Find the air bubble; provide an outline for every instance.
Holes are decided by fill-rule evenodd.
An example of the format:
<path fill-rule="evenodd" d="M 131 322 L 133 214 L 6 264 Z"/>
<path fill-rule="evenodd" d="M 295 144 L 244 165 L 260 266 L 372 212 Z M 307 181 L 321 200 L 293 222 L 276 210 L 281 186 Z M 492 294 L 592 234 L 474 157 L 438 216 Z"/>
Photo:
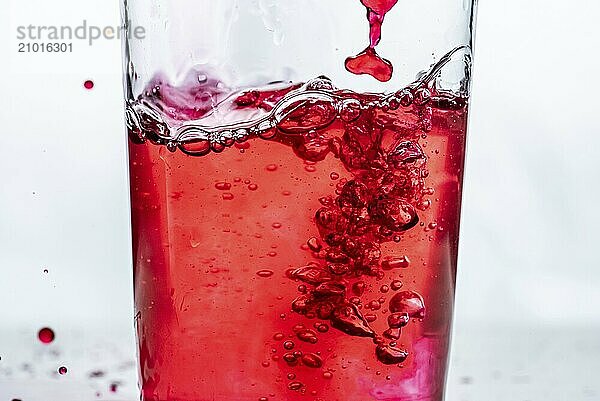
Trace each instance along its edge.
<path fill-rule="evenodd" d="M 382 269 L 386 270 L 390 270 L 400 268 L 405 268 L 409 267 L 410 261 L 408 257 L 407 256 L 404 256 L 400 257 L 394 257 L 383 260 L 381 264 Z"/>
<path fill-rule="evenodd" d="M 295 357 L 293 353 L 287 353 L 283 355 L 283 357 L 284 361 L 290 365 L 294 365 L 298 363 L 296 356 Z"/>
<path fill-rule="evenodd" d="M 270 277 L 274 275 L 274 272 L 271 270 L 264 269 L 256 272 L 256 274 L 260 277 L 266 278 Z"/>
<path fill-rule="evenodd" d="M 425 157 L 423 152 L 418 143 L 409 141 L 401 141 L 395 148 L 388 156 L 388 162 L 392 164 L 397 167 L 401 166 L 401 165 L 413 163 Z"/>
<path fill-rule="evenodd" d="M 418 209 L 424 211 L 428 209 L 431 205 L 431 201 L 427 199 L 418 203 L 417 206 Z"/>
<path fill-rule="evenodd" d="M 237 142 L 234 144 L 235 148 L 237 148 L 241 150 L 246 150 L 250 148 L 251 147 L 249 142 Z"/>
<path fill-rule="evenodd" d="M 318 368 L 322 367 L 323 363 L 321 357 L 316 354 L 312 353 L 308 353 L 304 355 L 303 355 L 301 360 L 304 365 L 311 368 Z"/>
<path fill-rule="evenodd" d="M 316 328 L 318 332 L 324 333 L 328 332 L 329 328 L 330 327 L 326 324 L 319 324 Z"/>
<path fill-rule="evenodd" d="M 308 265 L 292 270 L 288 273 L 288 277 L 298 279 L 309 284 L 313 284 L 314 285 L 329 281 L 333 278 L 330 274 L 317 264 L 308 264 Z"/>
<path fill-rule="evenodd" d="M 234 137 L 236 141 L 241 142 L 246 141 L 248 136 L 248 132 L 246 129 L 242 128 L 235 130 L 235 132 Z"/>
<path fill-rule="evenodd" d="M 391 328 L 399 328 L 403 327 L 407 325 L 410 319 L 408 313 L 402 312 L 398 313 L 393 313 L 388 316 L 388 326 Z"/>
<path fill-rule="evenodd" d="M 370 323 L 375 321 L 376 319 L 377 321 L 377 316 L 374 314 L 365 314 L 364 317 L 366 321 Z"/>
<path fill-rule="evenodd" d="M 420 88 L 415 92 L 414 99 L 414 103 L 418 105 L 423 105 L 430 101 L 431 97 L 431 95 L 430 91 L 426 88 Z"/>
<path fill-rule="evenodd" d="M 401 335 L 401 331 L 400 328 L 389 328 L 383 332 L 383 336 L 389 339 L 396 340 L 398 340 L 399 339 Z"/>
<path fill-rule="evenodd" d="M 218 182 L 215 184 L 215 188 L 219 190 L 230 190 L 232 186 L 231 185 L 230 183 L 224 182 Z"/>
<path fill-rule="evenodd" d="M 288 384 L 288 388 L 293 391 L 297 391 L 301 389 L 302 389 L 303 385 L 302 383 L 297 381 L 293 381 Z"/>
<path fill-rule="evenodd" d="M 355 99 L 344 99 L 339 106 L 339 113 L 340 117 L 344 122 L 349 123 L 354 121 L 360 117 L 361 111 L 361 105 L 359 101 Z"/>
<path fill-rule="evenodd" d="M 58 368 L 58 372 L 60 375 L 64 375 L 66 374 L 68 370 L 65 366 L 62 366 Z"/>
<path fill-rule="evenodd" d="M 232 131 L 228 130 L 226 130 L 216 134 L 218 135 L 218 136 L 215 141 L 220 143 L 228 147 L 232 146 L 235 142 L 235 135 Z"/>
<path fill-rule="evenodd" d="M 319 252 L 322 248 L 322 246 L 319 240 L 315 237 L 311 237 L 307 242 L 307 245 L 310 249 L 311 250 L 315 252 Z"/>
<path fill-rule="evenodd" d="M 260 136 L 266 139 L 269 139 L 264 137 L 267 136 L 271 135 L 271 133 L 267 133 L 267 131 L 271 130 L 275 125 L 273 121 L 269 120 L 266 120 L 261 122 L 256 126 L 256 130 L 258 131 Z M 272 131 L 272 135 L 274 136 L 276 131 Z"/>
<path fill-rule="evenodd" d="M 361 281 L 360 281 L 353 284 L 352 289 L 355 294 L 359 296 L 363 294 L 365 290 L 365 283 Z"/>
<path fill-rule="evenodd" d="M 212 142 L 210 145 L 211 150 L 216 153 L 220 153 L 225 149 L 225 145 L 221 143 L 216 142 Z"/>
<path fill-rule="evenodd" d="M 177 149 L 177 143 L 173 141 L 168 141 L 166 145 L 167 150 L 172 153 L 176 151 Z"/>
<path fill-rule="evenodd" d="M 208 154 L 210 151 L 210 142 L 205 139 L 194 139 L 196 140 L 191 140 L 184 142 L 179 143 L 178 148 L 183 152 L 189 155 L 194 156 L 202 156 Z"/>
<path fill-rule="evenodd" d="M 267 129 L 265 130 L 258 130 L 258 132 L 257 133 L 259 137 L 266 140 L 271 139 L 275 137 L 277 133 L 277 131 L 273 129 Z"/>
<path fill-rule="evenodd" d="M 400 363 L 405 361 L 409 354 L 405 351 L 395 347 L 383 345 L 376 346 L 376 355 L 379 361 L 383 363 L 388 365 Z"/>
<path fill-rule="evenodd" d="M 331 319 L 331 323 L 333 327 L 352 336 L 373 337 L 374 333 L 358 309 L 356 305 L 352 304 L 343 304 L 334 309 Z"/>
<path fill-rule="evenodd" d="M 374 300 L 370 302 L 366 305 L 366 308 L 374 310 L 377 310 L 381 308 L 381 307 L 380 303 L 376 300 Z"/>
<path fill-rule="evenodd" d="M 390 288 L 395 291 L 399 290 L 403 285 L 403 283 L 399 280 L 393 280 L 390 285 Z"/>
<path fill-rule="evenodd" d="M 400 107 L 400 103 L 398 98 L 397 97 L 392 95 L 387 100 L 387 107 L 391 110 L 396 110 Z"/>
<path fill-rule="evenodd" d="M 336 115 L 333 98 L 328 95 L 320 93 L 302 93 L 285 100 L 277 105 L 273 112 L 273 117 L 278 129 L 287 134 L 301 134 L 309 131 L 323 128 L 331 123 L 334 119 Z"/>
<path fill-rule="evenodd" d="M 412 104 L 414 97 L 414 96 L 411 91 L 407 89 L 404 89 L 396 93 L 396 96 L 400 99 L 400 103 L 403 107 L 407 107 Z"/>
<path fill-rule="evenodd" d="M 409 317 L 422 319 L 425 315 L 425 307 L 423 299 L 417 292 L 411 291 L 404 291 L 394 295 L 389 303 L 389 309 L 391 313 L 402 312 L 407 313 Z"/>
<path fill-rule="evenodd" d="M 318 338 L 317 337 L 316 332 L 310 329 L 304 329 L 302 330 L 297 332 L 296 335 L 301 341 L 307 342 L 313 344 L 317 343 L 318 342 Z"/>

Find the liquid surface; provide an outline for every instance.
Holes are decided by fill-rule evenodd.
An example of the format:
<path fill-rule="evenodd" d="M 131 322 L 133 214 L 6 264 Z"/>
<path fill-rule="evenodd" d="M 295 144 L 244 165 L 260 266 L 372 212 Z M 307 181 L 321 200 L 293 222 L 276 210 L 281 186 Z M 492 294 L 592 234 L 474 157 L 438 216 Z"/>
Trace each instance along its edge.
<path fill-rule="evenodd" d="M 454 288 L 466 117 L 466 99 L 437 92 L 426 79 L 391 94 L 367 94 L 338 89 L 324 76 L 302 84 L 273 84 L 267 87 L 231 90 L 215 79 L 191 79 L 181 87 L 173 87 L 158 77 L 143 96 L 128 105 L 136 309 L 143 400 L 307 400 L 322 401 L 407 400 L 442 400 Z"/>

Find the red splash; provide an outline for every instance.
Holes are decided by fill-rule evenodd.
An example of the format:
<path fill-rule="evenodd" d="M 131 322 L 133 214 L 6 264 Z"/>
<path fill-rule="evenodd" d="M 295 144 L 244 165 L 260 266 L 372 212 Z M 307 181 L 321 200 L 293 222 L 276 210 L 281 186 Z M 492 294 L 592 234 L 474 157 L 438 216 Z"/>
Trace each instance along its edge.
<path fill-rule="evenodd" d="M 379 56 L 372 47 L 367 47 L 364 51 L 355 56 L 348 57 L 345 62 L 345 66 L 348 71 L 356 75 L 365 74 L 372 76 L 378 80 L 384 82 L 388 81 L 392 78 L 393 68 L 391 62 Z"/>
<path fill-rule="evenodd" d="M 359 54 L 355 56 L 348 57 L 345 62 L 345 66 L 348 71 L 356 75 L 365 74 L 370 75 L 380 81 L 385 82 L 391 79 L 393 71 L 393 67 L 390 61 L 379 56 L 375 49 L 381 38 L 381 30 L 385 15 L 394 7 L 398 0 L 361 0 L 361 2 L 367 9 L 367 18 L 370 26 L 369 35 L 369 46 Z"/>

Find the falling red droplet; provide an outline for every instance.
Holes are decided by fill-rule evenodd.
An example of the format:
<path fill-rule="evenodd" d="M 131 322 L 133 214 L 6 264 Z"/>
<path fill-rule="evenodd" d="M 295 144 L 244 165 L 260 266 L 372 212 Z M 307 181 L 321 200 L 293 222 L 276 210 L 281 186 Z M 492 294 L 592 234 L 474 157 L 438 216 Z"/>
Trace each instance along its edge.
<path fill-rule="evenodd" d="M 38 335 L 39 340 L 43 343 L 47 344 L 51 343 L 54 339 L 55 338 L 55 334 L 52 329 L 46 327 L 39 330 Z"/>
<path fill-rule="evenodd" d="M 94 82 L 91 80 L 86 80 L 84 83 L 84 87 L 89 90 L 93 88 L 94 86 Z"/>
<path fill-rule="evenodd" d="M 65 366 L 61 366 L 60 368 L 59 366 L 58 373 L 61 375 L 65 375 L 67 372 L 67 368 Z"/>
<path fill-rule="evenodd" d="M 355 74 L 368 74 L 380 81 L 385 82 L 390 80 L 393 72 L 393 66 L 389 61 L 379 56 L 375 50 L 381 38 L 381 29 L 385 16 L 394 6 L 398 0 L 361 0 L 361 2 L 367 9 L 367 17 L 369 24 L 369 46 L 362 52 L 355 56 L 346 58 L 345 66 L 348 71 Z"/>
<path fill-rule="evenodd" d="M 382 82 L 388 81 L 392 78 L 393 68 L 391 62 L 379 56 L 373 48 L 369 47 L 355 56 L 348 57 L 345 62 L 346 69 L 352 73 L 359 75 L 362 74 L 367 74 L 372 76 Z"/>
<path fill-rule="evenodd" d="M 361 0 L 361 3 L 366 7 L 372 10 L 378 14 L 383 15 L 390 11 L 393 6 L 397 3 L 397 0 Z"/>

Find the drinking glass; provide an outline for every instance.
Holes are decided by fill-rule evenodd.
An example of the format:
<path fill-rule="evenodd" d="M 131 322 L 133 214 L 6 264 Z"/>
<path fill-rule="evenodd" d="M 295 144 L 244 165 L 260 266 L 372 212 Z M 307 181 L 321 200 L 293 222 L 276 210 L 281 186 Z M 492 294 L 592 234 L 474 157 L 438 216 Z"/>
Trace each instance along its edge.
<path fill-rule="evenodd" d="M 135 299 L 141 398 L 146 401 L 294 401 L 439 400 L 443 398 L 453 306 L 475 6 L 475 0 L 177 0 L 123 0 L 125 105 L 129 148 Z"/>

